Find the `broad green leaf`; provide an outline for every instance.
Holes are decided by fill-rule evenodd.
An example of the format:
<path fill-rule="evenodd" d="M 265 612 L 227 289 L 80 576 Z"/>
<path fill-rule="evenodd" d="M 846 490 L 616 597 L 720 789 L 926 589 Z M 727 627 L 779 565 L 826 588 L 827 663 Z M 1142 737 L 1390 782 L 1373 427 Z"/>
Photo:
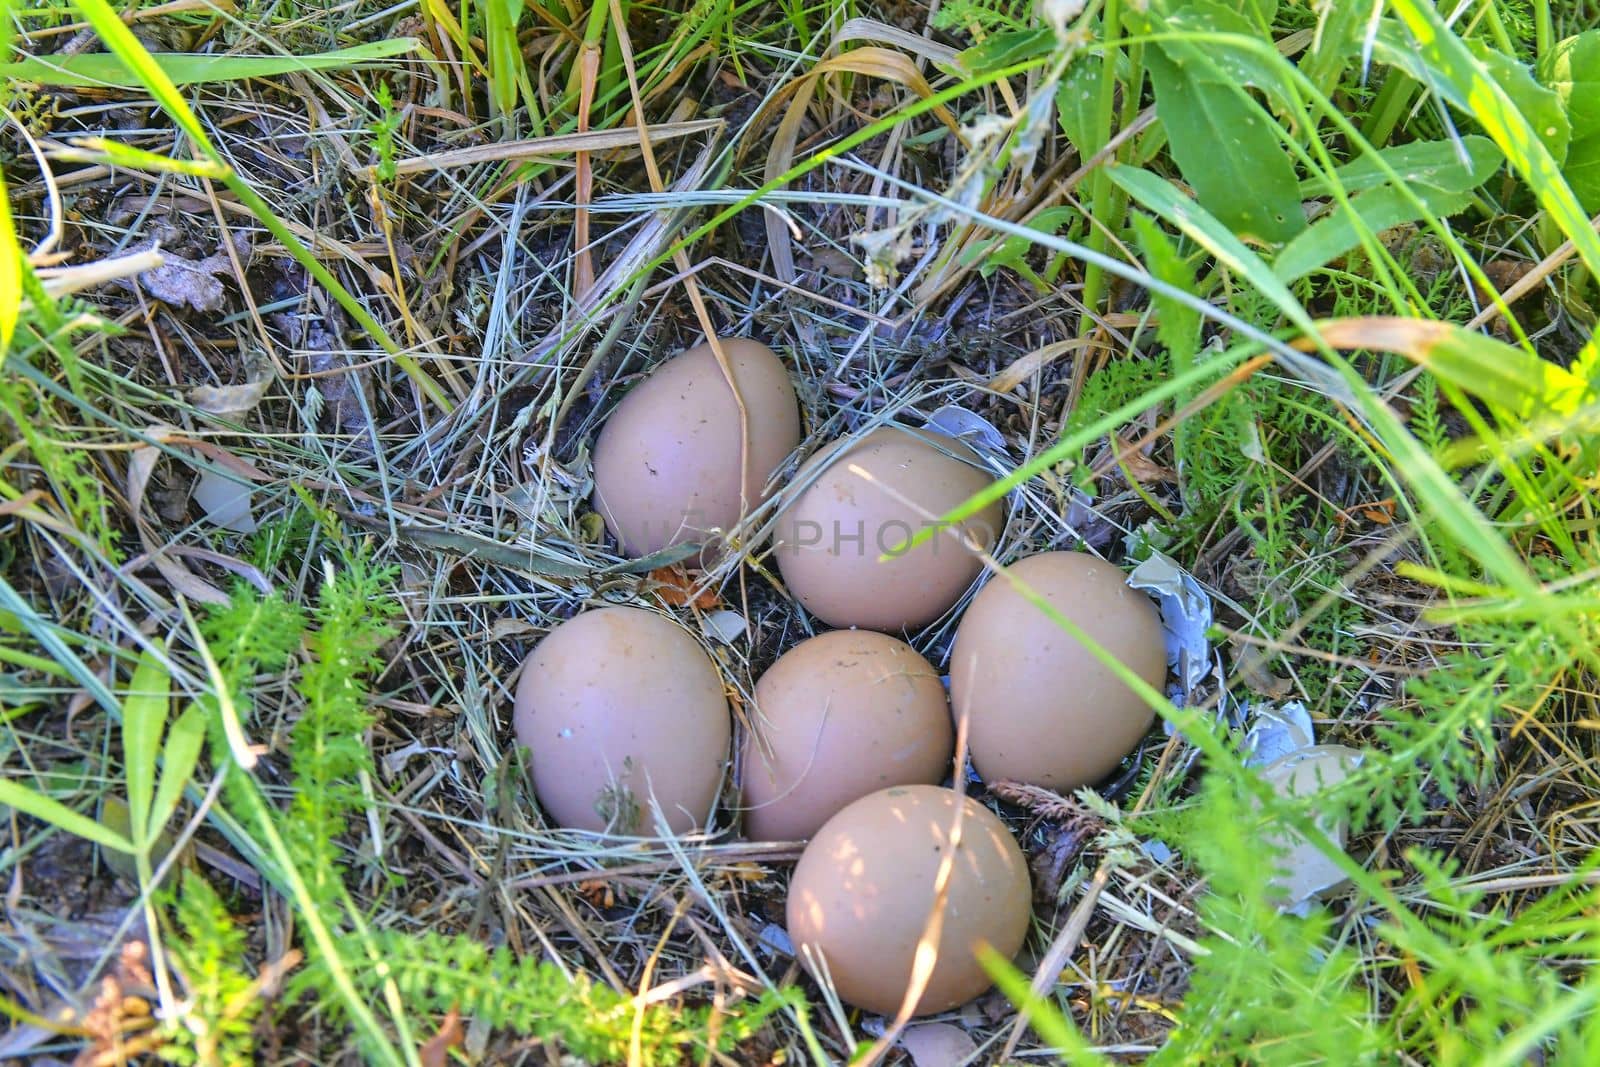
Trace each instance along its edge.
<path fill-rule="evenodd" d="M 1087 160 L 1104 146 L 1107 132 L 1099 127 L 1097 115 L 1097 102 L 1104 59 L 1098 56 L 1084 55 L 1074 60 L 1065 71 L 1057 91 L 1057 116 L 1063 132 L 1082 161 Z"/>
<path fill-rule="evenodd" d="M 1035 240 L 1017 235 L 1004 235 L 975 245 L 962 254 L 961 262 L 966 265 L 977 264 L 983 277 L 988 277 L 997 269 L 1026 267 L 1025 258 L 1035 246 Z M 1026 227 L 1041 234 L 1054 234 L 1069 226 L 1078 215 L 1077 209 L 1061 205 L 1045 209 L 1026 223 Z"/>
<path fill-rule="evenodd" d="M 123 701 L 122 726 L 126 785 L 132 835 L 136 841 L 143 841 L 153 799 L 157 760 L 169 710 L 171 677 L 167 667 L 153 651 L 147 649 L 142 652 Z"/>
<path fill-rule="evenodd" d="M 1363 234 L 1374 234 L 1431 215 L 1442 218 L 1465 208 L 1471 202 L 1471 191 L 1486 181 L 1498 166 L 1500 154 L 1485 138 L 1471 138 L 1478 143 L 1469 167 L 1454 159 L 1446 165 L 1396 167 L 1400 150 L 1385 150 L 1386 162 L 1396 169 L 1422 207 L 1415 206 L 1411 197 L 1390 183 L 1357 194 L 1348 205 L 1336 204 L 1332 213 L 1320 219 L 1284 247 L 1274 260 L 1273 271 L 1283 281 L 1292 281 L 1361 245 Z M 1372 169 L 1351 171 L 1357 185 L 1363 185 L 1376 170 L 1369 161 L 1361 161 Z M 1447 149 L 1453 151 L 1453 146 L 1438 143 L 1405 148 Z M 1417 157 L 1436 152 L 1407 153 Z"/>
<path fill-rule="evenodd" d="M 1180 372 L 1190 366 L 1198 352 L 1201 321 L 1199 312 L 1191 306 L 1162 293 L 1153 293 L 1152 298 L 1159 316 L 1157 335 L 1171 356 L 1174 369 Z M 1134 213 L 1131 221 L 1148 269 L 1157 279 L 1189 291 L 1195 290 L 1194 269 L 1179 252 L 1173 241 L 1146 215 Z"/>
<path fill-rule="evenodd" d="M 1183 69 L 1154 49 L 1146 57 L 1156 95 L 1156 106 L 1178 168 L 1208 211 L 1236 233 L 1263 243 L 1278 243 L 1289 239 L 1305 227 L 1294 168 L 1275 131 L 1275 121 L 1241 90 L 1187 77 Z"/>
<path fill-rule="evenodd" d="M 1298 323 L 1309 325 L 1310 321 L 1287 286 L 1275 276 L 1265 262 L 1218 219 L 1184 195 L 1167 180 L 1148 171 L 1123 164 L 1111 164 L 1107 174 L 1135 201 L 1187 235 L 1207 251 L 1220 263 L 1257 288 L 1261 294 Z"/>
<path fill-rule="evenodd" d="M 1157 21 L 1135 15 L 1129 20 L 1149 30 L 1175 34 L 1195 33 L 1195 40 L 1171 39 L 1160 42 L 1161 51 L 1197 80 L 1208 80 L 1223 86 L 1247 86 L 1263 90 L 1280 107 L 1290 107 L 1291 97 L 1286 93 L 1279 55 L 1265 41 L 1261 31 L 1253 25 L 1249 15 L 1215 0 L 1187 0 Z"/>
<path fill-rule="evenodd" d="M 1006 31 L 994 34 L 978 44 L 963 50 L 955 58 L 960 71 L 969 74 L 977 74 L 1006 67 L 1019 62 L 1024 62 L 1049 54 L 1056 45 L 1054 31 L 1046 27 L 1030 29 Z"/>
<path fill-rule="evenodd" d="M 1332 213 L 1318 220 L 1283 247 L 1273 261 L 1273 271 L 1282 281 L 1291 282 L 1362 245 L 1363 234 L 1374 234 L 1424 217 L 1425 212 L 1393 186 L 1385 186 L 1354 197 L 1348 207 L 1337 205 Z M 1471 201 L 1471 195 L 1419 188 L 1412 191 L 1422 201 L 1426 212 L 1438 217 L 1448 216 L 1465 208 Z"/>
<path fill-rule="evenodd" d="M 1470 134 L 1455 141 L 1425 141 L 1383 148 L 1374 155 L 1366 154 L 1335 170 L 1331 178 L 1319 175 L 1300 183 L 1300 195 L 1304 198 L 1331 195 L 1335 184 L 1350 195 L 1387 183 L 1388 178 L 1380 164 L 1385 165 L 1413 188 L 1420 186 L 1447 192 L 1463 192 L 1476 188 L 1489 178 L 1504 157 L 1497 147 L 1485 137 Z"/>
<path fill-rule="evenodd" d="M 1571 137 L 1562 173 L 1587 212 L 1600 213 L 1600 30 L 1589 30 L 1560 42 L 1546 59 L 1541 69 L 1542 81 L 1555 92 L 1565 110 L 1571 129 Z"/>
<path fill-rule="evenodd" d="M 1555 93 L 1537 81 L 1530 68 L 1511 57 L 1490 48 L 1481 41 L 1473 40 L 1465 42 L 1468 52 L 1484 66 L 1532 128 L 1539 139 L 1557 162 L 1564 160 L 1569 148 L 1571 128 L 1565 107 Z"/>
<path fill-rule="evenodd" d="M 168 733 L 163 754 L 160 781 L 146 833 L 146 841 L 153 843 L 171 818 L 198 762 L 205 736 L 205 713 L 198 704 L 190 704 L 174 723 Z"/>
<path fill-rule="evenodd" d="M 0 357 L 8 351 L 20 315 L 21 291 L 22 251 L 19 245 L 10 211 L 9 202 L 3 171 L 0 171 Z"/>
<path fill-rule="evenodd" d="M 172 87 L 236 81 L 309 71 L 350 68 L 360 64 L 413 53 L 420 43 L 415 38 L 394 38 L 334 51 L 303 56 L 170 53 L 145 53 Z M 0 75 L 9 81 L 55 87 L 98 87 L 149 88 L 147 64 L 126 63 L 120 54 L 84 53 L 63 57 L 27 57 L 19 62 L 0 64 Z"/>
<path fill-rule="evenodd" d="M 1205 209 L 1238 234 L 1269 245 L 1286 241 L 1305 228 L 1294 165 L 1280 139 L 1276 121 L 1241 86 L 1276 77 L 1270 70 L 1263 72 L 1254 56 L 1207 42 L 1204 46 L 1186 41 L 1163 41 L 1145 54 L 1160 117 L 1175 163 Z M 1248 33 L 1248 25 L 1241 16 L 1215 3 L 1192 4 L 1170 19 L 1166 28 L 1222 33 Z"/>
<path fill-rule="evenodd" d="M 1421 84 L 1432 89 L 1457 108 L 1489 126 L 1473 101 L 1487 102 L 1496 87 L 1558 163 L 1565 155 L 1571 133 L 1565 110 L 1554 91 L 1538 83 L 1529 67 L 1476 41 L 1462 41 L 1440 22 L 1437 36 L 1422 44 L 1409 20 L 1404 24 L 1384 19 L 1374 42 L 1374 54 L 1383 62 L 1401 68 Z"/>
<path fill-rule="evenodd" d="M 51 798 L 36 792 L 10 779 L 0 778 L 0 805 L 8 806 L 67 832 L 111 850 L 130 854 L 136 851 L 132 842 L 88 817 Z"/>
<path fill-rule="evenodd" d="M 1431 3 L 1420 0 L 1390 0 L 1409 31 L 1414 47 L 1389 48 L 1384 59 L 1397 63 L 1452 104 L 1472 115 L 1506 155 L 1509 162 L 1522 176 L 1549 217 L 1574 244 L 1578 255 L 1591 273 L 1600 276 L 1600 237 L 1589 224 L 1587 215 L 1560 171 L 1560 161 L 1547 145 L 1545 138 L 1560 142 L 1563 152 L 1569 132 L 1560 132 L 1567 122 L 1564 112 L 1551 119 L 1541 104 L 1531 118 L 1520 106 L 1517 97 L 1531 95 L 1519 89 L 1516 94 L 1502 86 L 1490 69 L 1446 24 Z M 1559 113 L 1560 104 L 1554 93 L 1534 84 L 1532 88 L 1547 95 Z"/>
<path fill-rule="evenodd" d="M 1335 2 L 1320 5 L 1317 26 L 1309 51 L 1300 63 L 1300 67 L 1318 90 L 1326 96 L 1334 92 L 1358 41 L 1369 13 L 1367 6 L 1357 3 Z"/>
<path fill-rule="evenodd" d="M 1600 391 L 1600 339 L 1592 335 L 1572 362 L 1569 370 L 1573 375 L 1590 384 L 1596 391 Z"/>

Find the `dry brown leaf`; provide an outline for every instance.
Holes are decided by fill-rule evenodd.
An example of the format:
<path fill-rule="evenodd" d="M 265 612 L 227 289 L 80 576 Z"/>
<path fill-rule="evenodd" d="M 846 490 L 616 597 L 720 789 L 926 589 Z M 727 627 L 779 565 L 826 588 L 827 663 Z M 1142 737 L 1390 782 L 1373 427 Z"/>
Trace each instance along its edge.
<path fill-rule="evenodd" d="M 225 301 L 225 291 L 219 276 L 232 274 L 231 259 L 225 254 L 219 253 L 197 261 L 169 252 L 162 252 L 162 264 L 137 275 L 138 281 L 151 296 L 173 307 L 187 307 L 199 312 L 212 312 L 220 309 Z"/>
<path fill-rule="evenodd" d="M 848 41 L 872 41 L 893 46 L 941 66 L 953 66 L 959 54 L 958 50 L 907 30 L 868 17 L 856 17 L 848 20 L 841 26 L 833 38 L 832 49 Z"/>
<path fill-rule="evenodd" d="M 988 388 L 1000 393 L 1010 392 L 1034 374 L 1066 354 L 1088 346 L 1108 347 L 1089 338 L 1078 338 L 1048 344 L 1024 355 L 1011 363 L 990 381 Z"/>
<path fill-rule="evenodd" d="M 225 386 L 200 386 L 189 390 L 189 400 L 200 410 L 213 415 L 224 416 L 244 414 L 255 408 L 263 398 L 274 380 L 269 372 L 262 377 L 239 385 Z"/>
<path fill-rule="evenodd" d="M 698 588 L 681 565 L 672 565 L 651 571 L 647 577 L 658 584 L 657 594 L 665 604 L 676 607 L 693 606 L 702 610 L 713 610 L 721 604 L 721 599 L 713 590 Z"/>
<path fill-rule="evenodd" d="M 1174 471 L 1151 459 L 1142 451 L 1120 435 L 1114 435 L 1113 444 L 1115 449 L 1114 462 L 1127 476 L 1142 484 L 1161 483 L 1176 483 L 1178 477 Z"/>
<path fill-rule="evenodd" d="M 144 503 L 152 474 L 162 452 L 153 445 L 147 445 L 134 450 L 129 466 L 127 494 L 135 527 L 141 543 L 153 564 L 174 590 L 191 599 L 207 604 L 222 605 L 229 603 L 229 597 L 219 589 L 195 575 L 164 552 L 144 514 Z M 161 439 L 171 430 L 167 427 L 153 427 L 145 432 L 150 438 Z"/>
<path fill-rule="evenodd" d="M 418 1050 L 418 1060 L 425 1067 L 447 1067 L 449 1060 L 449 1050 L 460 1046 L 464 1037 L 464 1033 L 458 1011 L 452 1008 L 441 1023 L 437 1033 L 422 1044 Z"/>

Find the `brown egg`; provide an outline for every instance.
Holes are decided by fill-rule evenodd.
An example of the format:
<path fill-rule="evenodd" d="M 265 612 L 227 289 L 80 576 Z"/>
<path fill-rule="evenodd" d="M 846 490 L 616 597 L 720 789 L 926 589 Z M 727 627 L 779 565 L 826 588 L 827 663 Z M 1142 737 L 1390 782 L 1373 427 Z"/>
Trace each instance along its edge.
<path fill-rule="evenodd" d="M 638 557 L 688 542 L 715 541 L 764 501 L 767 481 L 799 442 L 800 426 L 795 393 L 782 363 L 767 346 L 746 338 L 726 338 L 720 344 L 733 370 L 748 416 L 749 446 L 741 504 L 741 421 L 735 396 L 708 343 L 697 346 L 664 363 L 626 396 L 606 422 L 594 446 L 595 507 L 627 556 Z M 701 557 L 709 563 L 720 550 L 713 543 Z"/>
<path fill-rule="evenodd" d="M 839 810 L 868 793 L 893 785 L 938 783 L 949 774 L 954 739 L 945 691 L 937 673 L 920 654 L 899 639 L 871 631 L 831 631 L 807 640 L 786 653 L 762 676 L 755 691 L 756 731 L 745 735 L 742 764 L 746 833 L 756 840 L 798 840 L 808 838 Z"/>
<path fill-rule="evenodd" d="M 731 732 L 729 710 L 719 672 L 695 640 L 673 621 L 640 608 L 611 607 L 584 612 L 552 630 L 526 658 L 516 693 L 514 717 L 518 741 L 530 750 L 535 794 L 553 821 L 567 828 L 651 836 L 657 831 L 650 802 L 653 795 L 673 833 L 685 833 L 704 826 L 712 810 L 727 758 Z"/>
<path fill-rule="evenodd" d="M 930 623 L 952 607 L 981 571 L 981 560 L 946 529 L 926 542 L 880 563 L 880 555 L 894 551 L 914 533 L 991 483 L 991 477 L 972 463 L 977 457 L 961 442 L 939 435 L 896 427 L 882 427 L 853 442 L 838 442 L 807 462 L 795 479 L 803 488 L 778 519 L 775 552 L 784 583 L 804 607 L 830 626 L 895 631 L 915 629 Z M 1005 513 L 998 500 L 962 524 L 965 533 L 987 550 L 997 540 Z"/>
<path fill-rule="evenodd" d="M 787 907 L 788 932 L 803 962 L 820 979 L 819 957 L 843 1001 L 879 1014 L 895 1015 L 907 994 L 914 956 L 933 906 L 936 875 L 950 848 L 952 826 L 960 810 L 961 825 L 932 975 L 914 1010 L 917 1015 L 949 1010 L 983 993 L 992 984 L 974 953 L 984 943 L 1009 960 L 1021 948 L 1028 929 L 1031 904 L 1030 880 L 1024 856 L 1004 824 L 980 803 L 937 786 L 913 785 L 882 790 L 854 802 L 827 822 L 809 843 L 791 877 Z"/>
<path fill-rule="evenodd" d="M 1121 570 L 1084 553 L 1050 552 L 1022 559 L 991 579 L 972 601 L 959 626 L 949 662 L 953 714 L 969 716 L 969 753 L 984 780 L 1010 779 L 1064 791 L 1094 783 L 1115 769 L 1150 727 L 1155 716 L 1149 706 L 1083 646 L 1014 588 L 1006 575 L 1023 582 L 1151 686 L 1161 690 L 1166 674 L 1164 640 L 1158 612 L 1149 598 L 1128 586 Z"/>

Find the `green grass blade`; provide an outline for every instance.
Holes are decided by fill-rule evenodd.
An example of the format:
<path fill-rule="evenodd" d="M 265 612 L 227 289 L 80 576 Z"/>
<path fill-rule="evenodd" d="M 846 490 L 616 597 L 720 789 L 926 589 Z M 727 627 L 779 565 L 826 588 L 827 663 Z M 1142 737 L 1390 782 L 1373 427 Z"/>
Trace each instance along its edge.
<path fill-rule="evenodd" d="M 121 716 L 121 703 L 100 677 L 86 665 L 61 637 L 54 623 L 40 616 L 30 603 L 18 593 L 8 581 L 0 576 L 0 609 L 16 617 L 18 632 L 25 632 L 80 686 L 106 711 L 113 716 Z"/>
<path fill-rule="evenodd" d="M 215 55 L 180 53 L 149 53 L 154 67 L 171 87 L 230 82 L 306 71 L 347 69 L 361 64 L 413 53 L 420 43 L 414 38 L 395 38 L 313 55 Z M 145 70 L 128 65 L 121 54 L 85 53 L 64 57 L 27 57 L 17 62 L 0 64 L 0 76 L 11 82 L 50 87 L 111 87 L 132 89 L 149 87 Z"/>
<path fill-rule="evenodd" d="M 68 148 L 55 150 L 52 154 L 53 158 L 68 161 L 107 165 L 156 173 L 174 173 L 221 180 L 228 178 L 228 169 L 208 159 L 188 160 L 161 155 L 104 138 L 94 137 L 75 139 Z"/>
<path fill-rule="evenodd" d="M 74 835 L 114 851 L 131 854 L 136 851 L 134 844 L 125 837 L 101 825 L 94 820 L 49 797 L 34 791 L 12 780 L 0 778 L 0 804 L 17 810 Z"/>
<path fill-rule="evenodd" d="M 1374 235 L 1397 226 L 1417 221 L 1429 214 L 1443 217 L 1455 214 L 1468 206 L 1472 199 L 1470 193 L 1443 191 L 1420 186 L 1413 186 L 1414 199 L 1393 186 L 1384 186 L 1353 197 L 1346 205 L 1336 205 L 1331 213 L 1320 219 L 1285 245 L 1273 259 L 1272 269 L 1281 281 L 1291 282 L 1361 246 L 1364 235 Z"/>
<path fill-rule="evenodd" d="M 205 713 L 198 704 L 190 704 L 169 729 L 162 759 L 161 777 L 148 823 L 145 844 L 153 843 L 171 818 L 198 762 L 206 734 Z"/>
<path fill-rule="evenodd" d="M 78 8 L 115 57 L 136 80 L 136 84 L 145 89 L 209 157 L 216 158 L 216 154 L 199 122 L 167 74 L 105 0 L 76 0 Z"/>
<path fill-rule="evenodd" d="M 125 780 L 129 805 L 131 834 L 135 842 L 143 842 L 147 836 L 148 820 L 152 805 L 158 756 L 170 705 L 171 676 L 167 666 L 153 650 L 145 649 L 141 655 L 123 702 L 122 728 Z"/>
<path fill-rule="evenodd" d="M 222 181 L 313 278 L 323 286 L 416 384 L 421 391 L 447 412 L 454 407 L 441 386 L 398 344 L 364 306 L 282 222 L 263 199 L 230 169 L 226 169 Z M 197 151 L 225 169 L 226 161 L 207 138 L 200 122 L 161 67 L 104 0 L 77 0 L 80 9 L 118 59 L 173 119 L 193 140 Z"/>
<path fill-rule="evenodd" d="M 1600 239 L 1563 175 L 1559 162 L 1510 96 L 1460 38 L 1451 31 L 1433 5 L 1419 0 L 1393 0 L 1393 8 L 1411 32 L 1417 51 L 1431 75 L 1427 82 L 1455 106 L 1473 115 L 1528 184 L 1543 209 L 1573 244 L 1579 257 L 1592 275 L 1600 276 Z"/>
<path fill-rule="evenodd" d="M 1094 1049 L 1057 1007 L 1033 991 L 1027 978 L 1009 961 L 986 944 L 979 947 L 977 954 L 980 963 L 999 989 L 1017 1008 L 1028 1012 L 1028 1023 L 1046 1043 L 1063 1053 L 1063 1062 L 1088 1067 L 1099 1065 L 1108 1066 L 1113 1062 Z"/>
<path fill-rule="evenodd" d="M 1110 178 L 1126 191 L 1132 199 L 1174 226 L 1208 251 L 1214 258 L 1252 284 L 1297 325 L 1310 326 L 1309 319 L 1285 283 L 1278 279 L 1267 266 L 1229 227 L 1184 195 L 1170 182 L 1151 172 L 1127 165 L 1112 164 L 1107 167 Z"/>
<path fill-rule="evenodd" d="M 1375 317 L 1324 321 L 1317 328 L 1327 344 L 1344 349 L 1376 349 L 1403 355 L 1443 380 L 1523 420 L 1542 415 L 1571 416 L 1590 400 L 1594 386 L 1564 367 L 1480 333 L 1450 323 L 1406 318 Z"/>
<path fill-rule="evenodd" d="M 8 195 L 3 171 L 0 171 L 0 358 L 8 351 L 20 314 L 22 256 L 10 211 Z"/>

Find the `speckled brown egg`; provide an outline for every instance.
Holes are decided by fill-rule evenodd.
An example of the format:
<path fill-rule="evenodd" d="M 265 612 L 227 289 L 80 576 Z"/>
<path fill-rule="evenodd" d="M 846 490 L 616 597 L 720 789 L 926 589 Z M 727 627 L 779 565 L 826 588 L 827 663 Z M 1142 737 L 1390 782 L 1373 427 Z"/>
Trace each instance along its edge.
<path fill-rule="evenodd" d="M 630 607 L 610 607 L 583 612 L 552 630 L 525 659 L 515 698 L 514 717 L 518 741 L 529 750 L 535 794 L 553 822 L 567 828 L 651 837 L 658 831 L 651 805 L 652 796 L 673 833 L 686 833 L 707 824 L 725 769 L 731 734 L 729 710 L 719 672 L 697 642 L 674 621 L 648 611 Z"/>
<path fill-rule="evenodd" d="M 664 363 L 624 398 L 606 422 L 594 446 L 595 507 L 626 556 L 639 557 L 685 543 L 708 542 L 702 559 L 708 562 L 717 556 L 722 535 L 765 500 L 767 482 L 799 442 L 800 427 L 795 393 L 782 363 L 769 347 L 744 337 L 720 340 L 748 415 L 748 449 L 741 501 L 741 419 L 735 395 L 709 344 L 699 345 Z"/>
<path fill-rule="evenodd" d="M 832 815 L 866 794 L 893 785 L 938 783 L 950 773 L 953 733 L 944 687 L 932 666 L 907 643 L 879 632 L 831 631 L 804 641 L 781 657 L 759 680 L 755 693 L 755 730 L 745 735 L 742 763 L 746 832 L 756 840 L 799 840 L 811 837 Z"/>
<path fill-rule="evenodd" d="M 784 583 L 806 609 L 829 625 L 895 632 L 923 627 L 950 609 L 981 571 L 981 560 L 954 531 L 946 529 L 914 549 L 900 548 L 910 536 L 991 483 L 991 477 L 975 464 L 976 456 L 962 443 L 940 435 L 896 427 L 882 427 L 854 441 L 836 442 L 802 467 L 795 480 L 799 493 L 778 518 L 775 553 Z M 1005 513 L 998 500 L 964 522 L 961 533 L 987 550 L 998 538 Z"/>
<path fill-rule="evenodd" d="M 975 953 L 985 943 L 1008 960 L 1021 948 L 1029 926 L 1031 895 L 1029 874 L 1021 851 L 1002 821 L 978 802 L 937 786 L 913 785 L 880 790 L 854 802 L 829 820 L 813 838 L 792 873 L 787 904 L 788 932 L 805 965 L 820 979 L 820 959 L 843 1001 L 872 1012 L 891 1016 L 898 1011 L 908 991 L 914 956 L 935 901 L 935 882 L 942 862 L 952 856 L 952 832 L 959 811 L 960 825 L 931 979 L 914 1007 L 917 1015 L 949 1010 L 983 993 L 991 984 Z"/>
<path fill-rule="evenodd" d="M 1021 594 L 1008 578 L 1021 581 L 1105 648 L 1137 676 L 1160 691 L 1166 675 L 1166 657 L 1159 615 L 1150 598 L 1128 586 L 1120 569 L 1081 552 L 1050 552 L 1022 559 L 991 579 L 974 598 L 959 625 L 950 660 L 952 707 L 957 718 L 968 715 L 970 752 L 975 768 L 986 781 L 1009 779 L 1067 791 L 1098 781 L 1114 770 L 1150 727 L 1155 716 L 1149 706 L 1084 646 Z"/>

